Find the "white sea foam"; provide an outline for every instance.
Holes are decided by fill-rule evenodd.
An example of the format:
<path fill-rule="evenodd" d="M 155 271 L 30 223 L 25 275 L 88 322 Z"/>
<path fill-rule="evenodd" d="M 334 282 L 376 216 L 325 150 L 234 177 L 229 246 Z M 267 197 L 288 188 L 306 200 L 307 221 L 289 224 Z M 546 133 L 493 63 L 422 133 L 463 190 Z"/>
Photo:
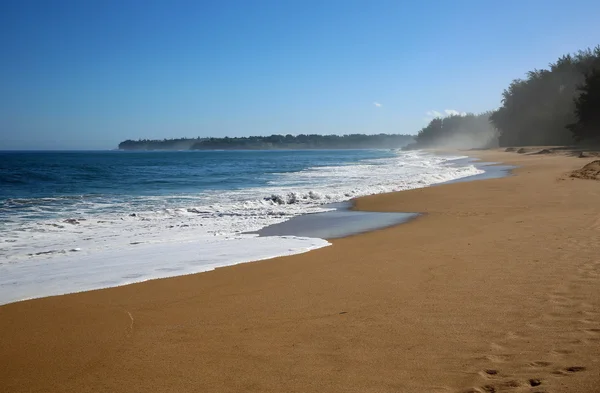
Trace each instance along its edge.
<path fill-rule="evenodd" d="M 362 161 L 358 164 L 312 168 L 299 172 L 279 174 L 267 187 L 186 195 L 104 199 L 86 198 L 72 198 L 67 208 L 59 208 L 51 204 L 35 207 L 41 211 L 53 213 L 53 220 L 26 220 L 22 222 L 5 222 L 0 242 L 0 304 L 23 299 L 120 285 L 150 279 L 206 271 L 215 267 L 301 252 L 328 245 L 325 240 L 289 237 L 273 237 L 261 238 L 243 234 L 304 214 L 331 210 L 326 204 L 345 201 L 358 196 L 417 188 L 478 174 L 484 172 L 471 164 L 454 162 L 461 157 L 442 157 L 420 152 L 398 152 L 397 157 Z M 15 204 L 26 204 L 28 200 L 14 200 Z"/>
<path fill-rule="evenodd" d="M 139 244 L 124 248 L 107 249 L 87 254 L 66 253 L 60 257 L 30 260 L 0 266 L 0 304 L 27 299 L 123 285 L 152 279 L 176 276 L 207 271 L 223 266 L 287 255 L 297 254 L 328 245 L 327 241 L 320 239 L 290 237 L 258 237 L 254 235 L 242 235 L 224 238 L 201 238 L 190 241 Z"/>

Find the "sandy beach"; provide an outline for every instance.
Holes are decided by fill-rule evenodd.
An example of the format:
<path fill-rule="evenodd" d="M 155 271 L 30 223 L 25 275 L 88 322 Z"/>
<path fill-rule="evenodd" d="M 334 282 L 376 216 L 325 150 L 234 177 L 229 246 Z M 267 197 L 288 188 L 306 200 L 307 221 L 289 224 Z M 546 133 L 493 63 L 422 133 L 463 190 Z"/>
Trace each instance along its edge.
<path fill-rule="evenodd" d="M 0 392 L 505 392 L 600 392 L 600 181 L 569 177 L 571 172 L 594 160 L 557 154 L 528 155 L 490 151 L 473 151 L 469 156 L 518 166 L 512 177 L 450 184 L 361 198 L 355 202 L 357 210 L 424 213 L 418 218 L 398 226 L 331 241 L 333 245 L 309 253 L 222 268 L 210 272 L 76 294 L 32 300 L 0 306 Z"/>

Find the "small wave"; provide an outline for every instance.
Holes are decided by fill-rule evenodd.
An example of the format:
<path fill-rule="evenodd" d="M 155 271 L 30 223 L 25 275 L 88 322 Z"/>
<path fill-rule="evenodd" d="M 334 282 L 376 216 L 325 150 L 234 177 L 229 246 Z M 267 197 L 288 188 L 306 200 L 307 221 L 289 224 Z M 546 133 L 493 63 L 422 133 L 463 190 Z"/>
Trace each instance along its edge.
<path fill-rule="evenodd" d="M 85 199 L 87 197 L 80 195 L 68 195 L 64 196 L 51 197 L 31 198 L 9 198 L 4 201 L 5 204 L 14 205 L 16 206 L 21 205 L 45 205 L 64 202 L 69 201 L 80 201 Z"/>
<path fill-rule="evenodd" d="M 309 201 L 317 201 L 325 199 L 330 199 L 327 195 L 323 195 L 320 193 L 311 190 L 306 193 L 289 192 L 285 195 L 277 194 L 273 194 L 270 196 L 262 198 L 265 201 L 271 202 L 277 205 L 295 204 L 300 203 L 303 201 L 311 202 Z"/>

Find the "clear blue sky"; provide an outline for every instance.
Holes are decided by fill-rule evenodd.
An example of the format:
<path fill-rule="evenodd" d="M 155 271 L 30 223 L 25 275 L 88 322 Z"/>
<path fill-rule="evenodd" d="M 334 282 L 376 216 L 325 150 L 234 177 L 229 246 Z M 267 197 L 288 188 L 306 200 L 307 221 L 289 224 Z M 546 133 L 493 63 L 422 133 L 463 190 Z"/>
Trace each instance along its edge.
<path fill-rule="evenodd" d="M 499 107 L 502 89 L 530 69 L 545 67 L 560 55 L 600 44 L 600 1 L 529 1 L 359 1 L 343 0 L 215 1 L 87 0 L 5 0 L 0 2 L 0 149 L 112 149 L 123 139 L 316 133 L 415 133 L 425 124 L 428 111 L 478 112 Z"/>

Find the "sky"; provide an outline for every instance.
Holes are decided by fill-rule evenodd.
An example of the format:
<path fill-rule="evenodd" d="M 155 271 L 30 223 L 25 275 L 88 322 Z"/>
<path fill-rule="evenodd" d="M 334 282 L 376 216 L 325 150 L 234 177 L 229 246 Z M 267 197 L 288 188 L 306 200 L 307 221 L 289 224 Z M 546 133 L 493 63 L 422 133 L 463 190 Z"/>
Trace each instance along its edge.
<path fill-rule="evenodd" d="M 470 1 L 284 0 L 274 1 L 86 0 L 2 0 L 0 4 L 0 149 L 112 149 L 125 139 L 288 134 L 416 133 L 434 116 L 453 113 L 480 112 L 499 107 L 502 92 L 512 80 L 535 68 L 544 68 L 560 56 L 600 44 L 600 2 L 571 0 Z"/>

